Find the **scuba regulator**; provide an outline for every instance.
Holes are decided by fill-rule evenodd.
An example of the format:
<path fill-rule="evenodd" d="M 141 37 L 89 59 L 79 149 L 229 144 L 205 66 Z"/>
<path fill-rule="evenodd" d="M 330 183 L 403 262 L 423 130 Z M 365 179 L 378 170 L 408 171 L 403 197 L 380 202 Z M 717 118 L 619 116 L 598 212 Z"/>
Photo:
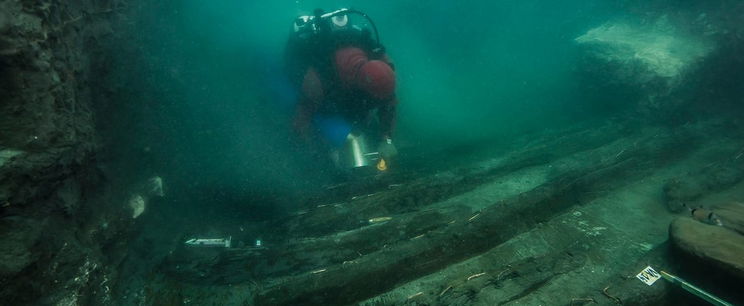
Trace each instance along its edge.
<path fill-rule="evenodd" d="M 326 34 L 331 32 L 335 29 L 347 28 L 349 25 L 349 15 L 358 15 L 366 19 L 374 33 L 374 40 L 376 47 L 372 52 L 379 53 L 384 52 L 380 43 L 379 34 L 376 26 L 372 19 L 365 13 L 354 9 L 343 8 L 332 12 L 324 13 L 322 9 L 316 9 L 312 15 L 308 15 L 297 17 L 293 24 L 294 33 L 301 39 L 308 40 L 313 38 L 322 37 Z"/>

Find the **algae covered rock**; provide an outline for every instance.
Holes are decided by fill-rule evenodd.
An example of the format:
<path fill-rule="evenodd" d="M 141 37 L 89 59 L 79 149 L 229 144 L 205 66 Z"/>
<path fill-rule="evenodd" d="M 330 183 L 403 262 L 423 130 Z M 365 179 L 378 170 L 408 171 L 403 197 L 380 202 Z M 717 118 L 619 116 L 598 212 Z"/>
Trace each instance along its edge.
<path fill-rule="evenodd" d="M 715 44 L 705 37 L 686 32 L 680 24 L 672 21 L 664 15 L 651 22 L 642 22 L 626 20 L 618 20 L 610 21 L 589 30 L 573 40 L 584 48 L 589 62 L 585 66 L 586 72 L 600 77 L 609 77 L 608 82 L 627 87 L 625 90 L 639 92 L 638 109 L 644 113 L 654 113 L 660 110 L 668 112 L 670 108 L 675 108 L 685 101 L 673 98 L 673 94 L 683 87 L 689 75 L 697 68 L 699 63 L 715 50 Z"/>
<path fill-rule="evenodd" d="M 647 82 L 656 79 L 663 79 L 670 86 L 674 86 L 689 68 L 712 51 L 713 47 L 709 42 L 680 32 L 667 18 L 663 17 L 651 24 L 635 24 L 630 22 L 620 21 L 609 22 L 592 29 L 575 39 L 577 43 L 593 47 L 590 52 L 596 57 L 604 61 L 620 64 L 631 69 L 618 69 L 615 75 L 628 82 Z"/>

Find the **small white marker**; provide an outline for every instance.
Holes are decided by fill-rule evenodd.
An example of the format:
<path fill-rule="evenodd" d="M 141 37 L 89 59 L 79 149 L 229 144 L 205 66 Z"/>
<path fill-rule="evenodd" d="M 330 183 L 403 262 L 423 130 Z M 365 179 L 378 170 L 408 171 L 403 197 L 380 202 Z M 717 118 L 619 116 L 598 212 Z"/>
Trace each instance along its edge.
<path fill-rule="evenodd" d="M 657 280 L 661 278 L 661 275 L 651 267 L 649 266 L 648 266 L 641 271 L 641 272 L 636 275 L 636 279 L 637 278 L 649 286 L 653 285 Z"/>

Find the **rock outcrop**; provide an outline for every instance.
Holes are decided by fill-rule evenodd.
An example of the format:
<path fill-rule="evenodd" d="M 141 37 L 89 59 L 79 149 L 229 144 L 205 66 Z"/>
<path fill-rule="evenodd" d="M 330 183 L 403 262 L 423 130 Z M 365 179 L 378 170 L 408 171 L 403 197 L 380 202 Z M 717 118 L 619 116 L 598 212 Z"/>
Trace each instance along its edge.
<path fill-rule="evenodd" d="M 117 221 L 117 212 L 98 196 L 105 185 L 104 175 L 96 167 L 95 158 L 98 142 L 94 124 L 93 99 L 90 82 L 96 78 L 105 59 L 100 50 L 105 40 L 113 31 L 119 12 L 118 1 L 50 1 L 42 0 L 24 1 L 0 0 L 0 119 L 0 231 L 0 299 L 7 305 L 42 304 L 101 304 L 107 302 L 113 269 L 106 265 L 109 260 L 100 249 L 116 245 L 116 236 L 122 227 Z"/>
<path fill-rule="evenodd" d="M 623 20 L 611 21 L 590 30 L 575 39 L 578 44 L 586 47 L 587 52 L 590 56 L 592 65 L 587 65 L 587 69 L 594 70 L 600 74 L 610 74 L 613 81 L 641 91 L 641 99 L 638 103 L 641 111 L 657 111 L 669 108 L 676 108 L 681 100 L 668 98 L 682 85 L 690 72 L 695 70 L 698 63 L 715 50 L 714 42 L 703 37 L 687 33 L 665 16 L 661 16 L 655 22 L 647 24 Z"/>

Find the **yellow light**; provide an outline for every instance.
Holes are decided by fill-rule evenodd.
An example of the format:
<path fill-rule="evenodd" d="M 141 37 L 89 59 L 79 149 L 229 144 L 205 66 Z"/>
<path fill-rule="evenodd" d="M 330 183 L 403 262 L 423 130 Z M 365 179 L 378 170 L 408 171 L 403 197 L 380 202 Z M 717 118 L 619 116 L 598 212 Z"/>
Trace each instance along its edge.
<path fill-rule="evenodd" d="M 387 170 L 387 166 L 385 160 L 381 158 L 377 164 L 377 166 L 376 166 L 379 171 L 383 171 Z"/>

